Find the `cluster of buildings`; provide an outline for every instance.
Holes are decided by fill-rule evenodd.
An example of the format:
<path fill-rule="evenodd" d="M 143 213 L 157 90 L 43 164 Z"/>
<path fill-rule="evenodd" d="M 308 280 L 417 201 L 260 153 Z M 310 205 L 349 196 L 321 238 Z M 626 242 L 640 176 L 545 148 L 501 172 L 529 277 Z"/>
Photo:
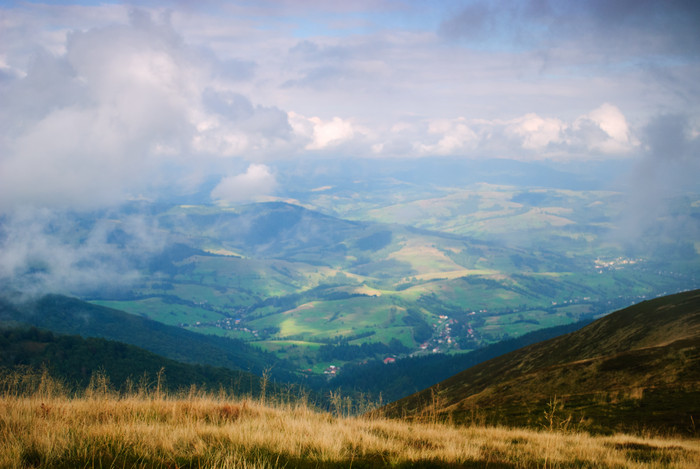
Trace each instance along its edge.
<path fill-rule="evenodd" d="M 597 259 L 594 261 L 595 267 L 600 274 L 605 270 L 617 270 L 627 266 L 636 264 L 642 260 L 640 259 L 631 259 L 620 257 L 612 260 L 603 261 L 605 260 Z"/>
<path fill-rule="evenodd" d="M 420 349 L 424 351 L 430 350 L 433 353 L 438 353 L 446 351 L 451 348 L 458 348 L 457 341 L 451 336 L 452 330 L 450 326 L 457 323 L 456 319 L 452 319 L 445 315 L 440 315 L 437 323 L 433 323 L 432 326 L 436 330 L 436 334 L 429 340 L 420 345 Z"/>
<path fill-rule="evenodd" d="M 258 331 L 250 329 L 244 326 L 240 327 L 241 319 L 227 317 L 216 321 L 206 322 L 198 321 L 192 324 L 184 323 L 180 323 L 179 326 L 184 328 L 191 327 L 215 327 L 226 330 L 239 331 L 250 333 L 256 337 L 258 336 Z"/>

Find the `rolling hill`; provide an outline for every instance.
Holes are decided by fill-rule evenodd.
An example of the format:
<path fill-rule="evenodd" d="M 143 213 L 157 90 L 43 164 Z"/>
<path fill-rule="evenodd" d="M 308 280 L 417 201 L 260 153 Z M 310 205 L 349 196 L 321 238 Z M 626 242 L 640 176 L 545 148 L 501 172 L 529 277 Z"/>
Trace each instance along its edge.
<path fill-rule="evenodd" d="M 517 350 L 468 369 L 430 388 L 388 405 L 384 410 L 387 415 L 418 419 L 427 417 L 451 419 L 459 423 L 478 421 L 496 424 L 559 427 L 572 426 L 594 432 L 635 431 L 671 432 L 698 435 L 695 423 L 700 420 L 700 289 L 644 302 L 608 315 L 575 332 Z"/>
<path fill-rule="evenodd" d="M 208 365 L 252 372 L 260 376 L 264 370 L 270 368 L 277 379 L 289 380 L 293 377 L 290 369 L 287 365 L 270 354 L 262 352 L 238 340 L 194 333 L 178 327 L 170 326 L 139 316 L 113 309 L 95 305 L 77 299 L 59 295 L 47 295 L 37 299 L 16 303 L 0 297 L 0 321 L 22 325 L 29 325 L 59 333 L 103 338 L 130 344 L 171 359 L 186 363 Z"/>
<path fill-rule="evenodd" d="M 391 217 L 380 211 L 372 220 L 351 220 L 315 210 L 318 200 L 302 205 L 280 201 L 227 207 L 208 205 L 165 205 L 151 208 L 151 216 L 167 240 L 161 253 L 140 261 L 140 281 L 124 291 L 98 290 L 82 296 L 91 302 L 197 332 L 241 339 L 291 362 L 299 369 L 311 369 L 320 375 L 329 364 L 343 365 L 352 361 L 330 362 L 319 352 L 324 345 L 370 346 L 378 349 L 397 340 L 412 353 L 465 352 L 544 328 L 569 324 L 623 307 L 650 296 L 697 286 L 694 277 L 653 267 L 645 262 L 619 257 L 619 252 L 605 248 L 590 250 L 547 249 L 548 240 L 536 249 L 518 247 L 492 237 L 493 229 L 476 237 L 430 220 L 430 212 L 465 226 L 477 226 L 472 218 L 459 221 L 454 214 L 468 209 L 473 193 L 454 192 L 437 199 L 420 198 L 404 208 L 424 221 L 417 228 L 398 223 L 416 219 L 404 216 Z M 604 216 L 587 207 L 604 195 L 556 193 L 495 188 L 491 197 L 479 190 L 481 204 L 473 209 L 503 220 L 547 205 L 547 210 L 531 215 L 548 219 L 550 213 L 568 213 L 573 222 L 565 225 L 577 242 L 593 243 L 589 219 Z M 319 197 L 355 197 L 336 188 L 318 192 Z M 128 246 L 129 237 L 115 235 L 110 237 Z M 117 213 L 109 226 L 117 230 L 120 224 Z M 528 218 L 522 226 L 526 231 L 535 228 Z"/>
<path fill-rule="evenodd" d="M 100 338 L 84 338 L 79 336 L 57 334 L 31 327 L 0 328 L 0 374 L 18 372 L 27 387 L 46 370 L 51 377 L 59 380 L 70 388 L 83 389 L 88 387 L 92 379 L 104 379 L 117 390 L 128 392 L 130 386 L 135 391 L 152 392 L 157 385 L 163 391 L 173 392 L 190 389 L 193 385 L 201 391 L 217 392 L 221 387 L 237 395 L 261 395 L 261 377 L 248 372 L 213 366 L 186 364 L 165 358 L 132 345 Z M 278 390 L 271 383 L 266 392 L 273 393 Z"/>
<path fill-rule="evenodd" d="M 573 191 L 480 184 L 472 187 L 425 187 L 416 193 L 414 183 L 387 178 L 380 191 L 363 192 L 360 182 L 324 187 L 283 200 L 230 206 L 140 202 L 107 212 L 66 214 L 65 228 L 46 229 L 53 248 L 32 255 L 27 267 L 15 271 L 7 287 L 46 293 L 69 293 L 85 301 L 201 335 L 213 335 L 251 344 L 257 349 L 219 361 L 229 353 L 202 353 L 209 363 L 260 371 L 266 364 L 245 362 L 260 349 L 324 378 L 323 371 L 331 364 L 342 367 L 392 355 L 464 353 L 544 328 L 566 325 L 602 315 L 647 298 L 698 287 L 698 249 L 688 244 L 675 257 L 628 253 L 609 236 L 619 208 L 613 202 L 620 195 L 597 191 Z M 156 337 L 135 344 L 176 359 L 189 360 L 184 350 L 160 343 Z M 344 359 L 325 353 L 325 347 L 365 347 L 363 355 Z M 78 278 L 98 279 L 78 291 L 53 288 L 67 278 Z M 697 214 L 695 198 L 680 204 L 684 215 Z M 72 259 L 68 271 L 61 265 L 66 256 Z M 124 341 L 128 337 L 112 337 L 101 331 L 97 335 Z M 95 324 L 76 322 L 75 327 L 99 326 Z M 70 328 L 62 332 L 84 333 Z"/>

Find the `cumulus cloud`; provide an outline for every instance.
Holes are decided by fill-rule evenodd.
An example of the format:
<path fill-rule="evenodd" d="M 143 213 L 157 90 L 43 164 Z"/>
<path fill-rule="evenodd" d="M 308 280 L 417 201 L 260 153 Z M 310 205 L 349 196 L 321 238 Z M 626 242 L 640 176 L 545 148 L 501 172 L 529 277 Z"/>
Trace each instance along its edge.
<path fill-rule="evenodd" d="M 307 152 L 364 156 L 409 156 L 456 155 L 563 158 L 629 154 L 637 145 L 627 117 L 643 123 L 646 114 L 663 105 L 667 110 L 698 97 L 700 85 L 684 77 L 694 65 L 689 50 L 654 62 L 642 47 L 633 48 L 616 31 L 608 49 L 624 60 L 605 59 L 590 39 L 615 24 L 656 51 L 672 51 L 679 38 L 695 34 L 689 26 L 694 9 L 672 1 L 666 11 L 645 1 L 636 8 L 624 1 L 612 7 L 596 1 L 564 6 L 554 2 L 476 2 L 456 12 L 437 5 L 427 21 L 424 9 L 402 4 L 402 16 L 383 26 L 377 15 L 366 29 L 331 30 L 335 6 L 320 7 L 315 18 L 319 28 L 309 35 L 302 17 L 273 15 L 269 5 L 200 8 L 180 5 L 166 9 L 150 2 L 148 13 L 115 5 L 99 7 L 28 5 L 7 12 L 9 41 L 0 47 L 0 97 L 7 105 L 0 109 L 2 174 L 13 173 L 0 181 L 0 194 L 5 207 L 17 202 L 101 205 L 118 202 L 127 196 L 195 182 L 213 173 L 225 173 L 245 162 L 272 165 L 275 158 L 297 158 Z M 31 66 L 17 59 L 22 35 L 31 32 L 49 52 L 35 53 Z M 369 18 L 387 6 L 354 5 Z M 61 32 L 50 39 L 34 33 L 51 29 Z M 668 77 L 650 79 L 660 64 Z M 652 26 L 644 40 L 642 24 L 647 18 Z M 591 111 L 591 103 L 609 103 Z M 406 121 L 413 129 L 397 131 Z M 222 164 L 221 159 L 236 160 L 235 164 Z"/>
<path fill-rule="evenodd" d="M 277 186 L 277 182 L 274 175 L 266 165 L 258 164 L 251 164 L 244 173 L 233 176 L 228 176 L 222 179 L 216 187 L 212 190 L 211 195 L 212 199 L 216 200 L 220 203 L 234 203 L 250 201 L 260 197 L 273 194 Z"/>
<path fill-rule="evenodd" d="M 576 139 L 583 140 L 588 148 L 608 154 L 617 154 L 629 152 L 636 144 L 630 133 L 626 119 L 622 112 L 616 107 L 606 102 L 605 104 L 585 115 L 578 118 L 573 124 L 572 129 Z M 586 129 L 596 129 L 596 132 L 586 132 Z"/>
<path fill-rule="evenodd" d="M 365 27 L 333 30 L 337 7 L 314 5 L 314 27 L 302 20 L 311 7 L 288 4 L 282 15 L 268 4 L 209 5 L 205 7 L 148 3 L 148 10 L 130 10 L 122 5 L 84 6 L 53 6 L 27 3 L 5 10 L 6 40 L 0 46 L 0 211 L 20 204 L 92 208 L 117 203 L 135 195 L 194 188 L 207 178 L 253 164 L 264 164 L 273 174 L 276 158 L 299 159 L 308 154 L 387 157 L 392 156 L 427 157 L 434 155 L 553 159 L 630 156 L 639 148 L 636 125 L 661 108 L 674 109 L 700 97 L 695 55 L 679 45 L 698 33 L 690 27 L 698 9 L 672 0 L 664 10 L 653 2 L 617 3 L 590 1 L 564 5 L 551 1 L 497 2 L 474 1 L 458 11 L 441 5 L 427 9 L 410 4 L 391 4 L 403 14 L 390 20 L 380 14 L 390 5 L 354 4 L 352 10 L 366 16 Z M 34 41 L 30 59 L 25 38 Z M 664 80 L 650 72 L 663 68 Z"/>
<path fill-rule="evenodd" d="M 522 117 L 515 119 L 508 124 L 506 128 L 506 133 L 520 138 L 522 142 L 522 148 L 530 150 L 540 150 L 546 148 L 551 144 L 560 143 L 564 141 L 565 137 L 564 133 L 569 126 L 559 119 L 553 118 L 544 118 L 534 113 L 530 113 Z"/>
<path fill-rule="evenodd" d="M 605 103 L 597 108 L 570 121 L 531 113 L 510 120 L 492 119 L 468 119 L 464 117 L 406 122 L 396 124 L 384 136 L 385 140 L 373 148 L 375 153 L 388 154 L 399 152 L 404 156 L 410 156 L 411 150 L 415 156 L 444 155 L 475 157 L 503 156 L 515 159 L 555 159 L 625 157 L 638 147 L 639 143 L 628 126 L 626 118 L 619 108 L 609 103 Z M 412 141 L 412 146 L 408 148 L 400 143 L 403 139 Z"/>
<path fill-rule="evenodd" d="M 472 150 L 478 142 L 479 138 L 475 132 L 469 126 L 465 118 L 460 117 L 456 119 L 450 120 L 443 119 L 430 122 L 428 126 L 428 134 L 438 136 L 437 142 L 433 143 L 416 143 L 415 147 L 417 151 L 424 154 L 449 155 Z"/>
<path fill-rule="evenodd" d="M 54 54 L 39 51 L 25 76 L 0 83 L 2 138 L 0 142 L 0 212 L 19 204 L 90 209 L 120 203 L 133 196 L 191 183 L 190 176 L 208 166 L 207 159 L 223 157 L 260 158 L 289 148 L 291 130 L 286 113 L 273 106 L 254 105 L 249 98 L 235 91 L 236 84 L 222 79 L 219 72 L 228 65 L 189 47 L 172 27 L 166 16 L 157 21 L 144 11 L 134 9 L 127 24 L 117 24 L 68 33 L 64 53 Z"/>
<path fill-rule="evenodd" d="M 338 145 L 353 138 L 358 132 L 352 123 L 337 116 L 325 121 L 318 117 L 306 117 L 293 111 L 289 113 L 289 120 L 292 127 L 297 135 L 308 142 L 304 148 L 308 150 L 318 150 Z"/>
<path fill-rule="evenodd" d="M 253 104 L 246 96 L 231 90 L 218 90 L 207 86 L 201 94 L 203 108 L 196 123 L 196 133 L 193 139 L 193 149 L 197 152 L 226 157 L 260 155 L 272 154 L 280 148 L 288 148 L 288 143 L 292 137 L 292 130 L 286 113 L 275 106 L 267 107 Z"/>

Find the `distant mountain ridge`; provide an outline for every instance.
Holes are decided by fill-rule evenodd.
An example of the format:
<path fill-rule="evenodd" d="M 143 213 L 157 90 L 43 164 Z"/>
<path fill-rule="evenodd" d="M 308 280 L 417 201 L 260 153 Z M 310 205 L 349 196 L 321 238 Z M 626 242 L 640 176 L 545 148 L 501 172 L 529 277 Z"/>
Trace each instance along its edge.
<path fill-rule="evenodd" d="M 700 289 L 647 301 L 613 313 L 575 332 L 523 348 L 468 369 L 432 387 L 389 405 L 384 409 L 387 415 L 398 417 L 419 418 L 427 413 L 465 423 L 476 418 L 498 424 L 540 426 L 555 425 L 577 425 L 586 430 L 601 432 L 646 430 L 698 434 L 694 423 L 700 421 Z"/>

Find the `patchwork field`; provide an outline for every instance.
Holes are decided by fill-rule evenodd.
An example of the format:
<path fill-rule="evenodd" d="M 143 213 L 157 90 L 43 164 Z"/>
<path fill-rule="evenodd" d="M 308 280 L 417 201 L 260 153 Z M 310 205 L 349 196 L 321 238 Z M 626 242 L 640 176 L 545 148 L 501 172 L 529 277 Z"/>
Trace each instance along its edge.
<path fill-rule="evenodd" d="M 613 230 L 621 206 L 618 193 L 599 191 L 579 191 L 478 184 L 465 188 L 434 188 L 424 193 L 415 192 L 415 186 L 391 186 L 394 190 L 367 197 L 346 189 L 330 187 L 301 194 L 297 205 L 275 202 L 229 208 L 191 205 L 169 207 L 156 215 L 160 227 L 171 235 L 173 242 L 142 271 L 143 283 L 118 296 L 98 295 L 91 301 L 198 332 L 240 338 L 299 363 L 300 369 L 323 364 L 315 352 L 323 344 L 380 342 L 386 344 L 394 338 L 415 353 L 434 351 L 458 353 L 545 327 L 575 322 L 582 318 L 600 316 L 643 299 L 695 287 L 700 257 L 691 243 L 690 252 L 667 252 L 663 244 L 626 252 Z M 678 204 L 689 213 L 698 210 L 689 200 Z M 450 329 L 438 325 L 441 317 L 450 318 Z M 299 341 L 295 350 L 288 341 Z"/>

